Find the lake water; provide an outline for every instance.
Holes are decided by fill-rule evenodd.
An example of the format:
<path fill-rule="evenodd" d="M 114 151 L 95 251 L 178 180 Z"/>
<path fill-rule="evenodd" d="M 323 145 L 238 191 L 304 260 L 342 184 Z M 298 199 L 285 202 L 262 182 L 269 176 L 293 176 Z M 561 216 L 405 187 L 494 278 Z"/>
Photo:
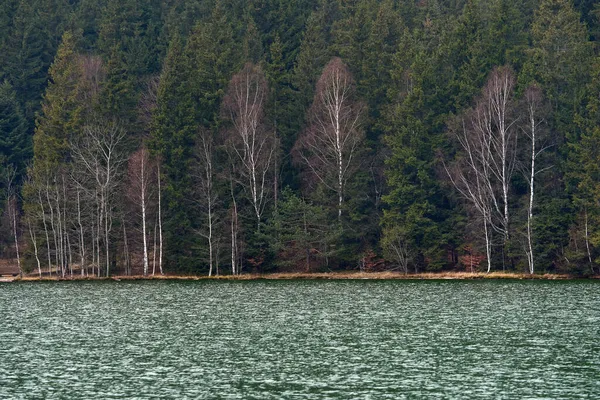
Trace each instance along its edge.
<path fill-rule="evenodd" d="M 292 399 L 502 398 L 555 399 L 600 398 L 600 282 L 468 281 L 281 281 L 207 282 L 147 281 L 139 282 L 65 282 L 0 284 L 0 399 L 42 398 L 83 399 L 141 398 Z"/>

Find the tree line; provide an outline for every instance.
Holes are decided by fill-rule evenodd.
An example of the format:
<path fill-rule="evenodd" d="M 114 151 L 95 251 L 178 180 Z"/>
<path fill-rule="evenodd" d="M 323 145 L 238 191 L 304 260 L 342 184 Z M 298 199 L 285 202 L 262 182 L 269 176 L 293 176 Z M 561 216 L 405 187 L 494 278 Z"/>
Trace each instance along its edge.
<path fill-rule="evenodd" d="M 10 0 L 0 13 L 0 172 L 2 176 L 0 254 L 17 260 L 23 270 L 62 275 L 154 274 L 168 272 L 214 274 L 302 270 L 315 271 L 343 269 L 419 271 L 458 270 L 597 273 L 600 241 L 599 172 L 599 62 L 596 45 L 600 8 L 588 1 L 549 0 L 507 1 L 304 0 L 296 2 L 219 0 L 121 1 Z"/>

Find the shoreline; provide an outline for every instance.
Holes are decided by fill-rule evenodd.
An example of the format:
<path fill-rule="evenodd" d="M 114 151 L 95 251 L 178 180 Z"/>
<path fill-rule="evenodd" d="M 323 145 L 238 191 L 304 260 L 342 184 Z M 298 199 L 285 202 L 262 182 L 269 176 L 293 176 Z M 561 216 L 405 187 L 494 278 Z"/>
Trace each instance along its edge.
<path fill-rule="evenodd" d="M 255 274 L 245 274 L 236 276 L 228 275 L 213 276 L 199 275 L 181 275 L 173 274 L 148 276 L 136 275 L 129 276 L 117 275 L 108 277 L 84 276 L 79 275 L 70 277 L 44 276 L 30 275 L 22 277 L 14 276 L 0 276 L 0 283 L 7 282 L 65 281 L 126 281 L 149 280 L 174 280 L 207 281 L 211 280 L 222 281 L 274 280 L 482 280 L 486 279 L 505 280 L 553 280 L 600 279 L 600 276 L 584 277 L 565 274 L 534 274 L 507 272 L 492 272 L 488 273 L 480 272 L 434 272 L 411 274 L 405 274 L 397 272 L 349 272 L 306 273 L 300 272 Z"/>

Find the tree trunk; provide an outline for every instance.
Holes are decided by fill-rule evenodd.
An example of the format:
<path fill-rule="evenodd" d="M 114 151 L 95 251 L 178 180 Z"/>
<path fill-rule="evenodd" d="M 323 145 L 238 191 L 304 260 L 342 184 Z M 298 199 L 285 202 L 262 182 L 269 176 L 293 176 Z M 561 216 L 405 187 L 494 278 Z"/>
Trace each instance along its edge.
<path fill-rule="evenodd" d="M 50 242 L 49 237 L 46 220 L 45 211 L 42 200 L 40 191 L 38 191 L 38 199 L 42 212 L 42 218 L 46 240 L 47 248 L 48 271 L 50 277 L 52 275 L 51 254 Z"/>
<path fill-rule="evenodd" d="M 146 221 L 146 186 L 145 167 L 146 158 L 144 153 L 141 158 L 141 198 L 142 220 L 143 251 L 143 260 L 144 276 L 148 275 L 149 264 L 148 257 L 148 246 L 147 242 Z"/>
<path fill-rule="evenodd" d="M 17 224 L 17 204 L 16 199 L 14 195 L 11 201 L 12 217 L 13 233 L 15 242 L 15 246 L 16 256 L 20 276 L 23 277 L 23 273 L 21 264 L 18 239 Z"/>
<path fill-rule="evenodd" d="M 83 277 L 85 274 L 85 242 L 83 225 L 81 215 L 81 206 L 80 191 L 78 187 L 77 192 L 77 201 L 78 223 L 80 235 L 79 234 L 80 249 L 80 262 L 81 276 Z"/>
<path fill-rule="evenodd" d="M 34 246 L 34 254 L 36 259 L 38 270 L 38 274 L 41 279 L 42 274 L 41 265 L 41 264 L 38 253 L 38 249 L 36 240 L 36 236 L 31 226 L 31 223 L 28 219 L 28 227 L 33 246 Z"/>
<path fill-rule="evenodd" d="M 160 274 L 164 276 L 163 269 L 163 240 L 162 227 L 161 204 L 161 199 L 162 195 L 161 188 L 161 182 L 160 161 L 157 166 L 158 186 L 158 213 L 159 235 L 159 266 Z"/>

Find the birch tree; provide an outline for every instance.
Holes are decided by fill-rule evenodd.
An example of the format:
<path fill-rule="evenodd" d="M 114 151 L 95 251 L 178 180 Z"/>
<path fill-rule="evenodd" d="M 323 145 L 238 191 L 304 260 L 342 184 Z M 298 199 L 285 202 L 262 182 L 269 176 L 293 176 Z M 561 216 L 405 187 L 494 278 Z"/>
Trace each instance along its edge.
<path fill-rule="evenodd" d="M 119 186 L 121 177 L 121 168 L 126 160 L 122 150 L 122 143 L 125 133 L 121 126 L 114 122 L 104 121 L 96 121 L 95 123 L 84 127 L 83 136 L 79 142 L 72 144 L 72 152 L 79 166 L 88 173 L 96 194 L 97 216 L 96 224 L 97 236 L 96 250 L 99 258 L 100 247 L 99 243 L 101 236 L 104 244 L 105 268 L 106 277 L 110 275 L 110 256 L 111 234 L 113 223 L 113 209 L 116 190 Z"/>
<path fill-rule="evenodd" d="M 194 170 L 195 180 L 197 184 L 197 197 L 195 200 L 204 216 L 205 223 L 200 231 L 200 235 L 206 239 L 208 248 L 208 254 L 209 276 L 212 276 L 213 272 L 218 264 L 217 243 L 219 239 L 217 228 L 219 221 L 217 206 L 219 202 L 218 192 L 215 188 L 216 170 L 216 164 L 214 152 L 214 143 L 212 132 L 207 129 L 201 128 L 196 141 L 195 158 L 196 164 Z"/>
<path fill-rule="evenodd" d="M 460 145 L 462 153 L 451 167 L 445 166 L 445 170 L 453 185 L 460 194 L 473 208 L 481 221 L 483 232 L 487 262 L 487 272 L 491 272 L 492 229 L 495 223 L 492 217 L 495 200 L 495 194 L 491 183 L 490 158 L 491 154 L 489 141 L 482 131 L 475 129 L 468 129 L 467 121 L 462 120 L 453 132 Z"/>
<path fill-rule="evenodd" d="M 232 78 L 223 101 L 223 109 L 233 125 L 227 143 L 231 153 L 235 155 L 240 165 L 236 170 L 240 175 L 239 182 L 248 193 L 258 227 L 259 227 L 271 190 L 271 186 L 269 182 L 276 145 L 275 141 L 263 122 L 264 114 L 264 108 L 267 92 L 267 83 L 263 72 L 260 67 L 247 63 L 242 70 Z"/>
<path fill-rule="evenodd" d="M 540 168 L 538 160 L 540 155 L 550 146 L 544 140 L 543 132 L 541 128 L 544 121 L 543 115 L 545 107 L 542 90 L 537 85 L 532 85 L 526 91 L 524 96 L 525 120 L 522 130 L 524 134 L 529 140 L 529 164 L 525 174 L 529 188 L 529 192 L 527 210 L 527 227 L 526 231 L 527 243 L 526 255 L 530 274 L 534 274 L 534 270 L 533 229 L 532 225 L 534 215 L 535 177 L 548 168 Z M 588 255 L 590 254 L 588 246 Z"/>
<path fill-rule="evenodd" d="M 510 67 L 499 67 L 492 72 L 484 89 L 482 100 L 478 108 L 478 116 L 473 120 L 475 128 L 480 130 L 490 142 L 490 170 L 494 179 L 501 185 L 502 220 L 500 224 L 505 243 L 509 236 L 509 200 L 510 182 L 514 173 L 517 141 L 516 119 L 514 115 L 512 100 L 515 81 L 514 73 Z"/>
<path fill-rule="evenodd" d="M 127 196 L 135 205 L 139 212 L 142 238 L 143 262 L 143 272 L 144 276 L 148 276 L 149 264 L 148 237 L 148 224 L 151 198 L 154 197 L 153 189 L 155 169 L 151 161 L 148 150 L 143 146 L 130 156 L 128 168 L 128 181 Z"/>
<path fill-rule="evenodd" d="M 474 108 L 466 111 L 452 131 L 459 145 L 460 150 L 459 155 L 451 168 L 446 167 L 446 171 L 456 189 L 472 206 L 481 219 L 485 243 L 487 260 L 487 271 L 491 271 L 492 232 L 500 234 L 504 245 L 508 242 L 510 217 L 509 213 L 510 185 L 516 164 L 517 129 L 513 98 L 513 91 L 515 80 L 513 71 L 508 67 L 499 67 L 492 72 Z"/>
<path fill-rule="evenodd" d="M 323 185 L 337 194 L 337 202 L 338 220 L 341 220 L 344 198 L 344 190 L 346 182 L 357 163 L 357 153 L 364 138 L 364 133 L 361 127 L 361 120 L 364 110 L 363 104 L 354 100 L 354 82 L 352 76 L 347 67 L 340 58 L 333 58 L 325 67 L 321 76 L 317 83 L 315 96 L 308 117 L 310 125 L 301 135 L 296 144 L 296 152 L 302 162 Z"/>
<path fill-rule="evenodd" d="M 19 214 L 17 198 L 17 190 L 15 186 L 16 170 L 10 163 L 4 172 L 5 187 L 7 203 L 7 209 L 13 237 L 18 268 L 21 276 L 22 276 L 23 272 L 21 264 L 19 248 L 19 241 L 18 228 Z"/>

